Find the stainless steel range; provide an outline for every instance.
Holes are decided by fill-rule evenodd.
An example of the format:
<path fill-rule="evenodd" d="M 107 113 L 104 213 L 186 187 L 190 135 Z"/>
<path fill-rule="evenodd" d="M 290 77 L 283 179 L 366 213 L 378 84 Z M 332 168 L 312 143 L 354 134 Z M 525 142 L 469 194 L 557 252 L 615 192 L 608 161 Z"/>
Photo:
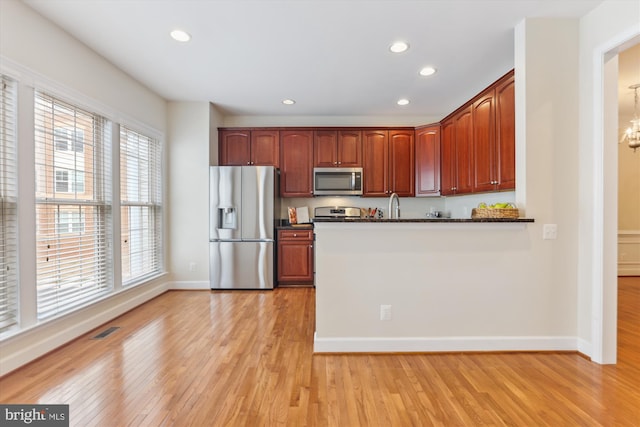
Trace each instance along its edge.
<path fill-rule="evenodd" d="M 360 218 L 361 214 L 360 215 L 361 210 L 357 207 L 344 207 L 334 206 L 332 207 L 316 207 L 314 210 L 314 218 L 322 218 L 345 219 L 351 219 Z"/>

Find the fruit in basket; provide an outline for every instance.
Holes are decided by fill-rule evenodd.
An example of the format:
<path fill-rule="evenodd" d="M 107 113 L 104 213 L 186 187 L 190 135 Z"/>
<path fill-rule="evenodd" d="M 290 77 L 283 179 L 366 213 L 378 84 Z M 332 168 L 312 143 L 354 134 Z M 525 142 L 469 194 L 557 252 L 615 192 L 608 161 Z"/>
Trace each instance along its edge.
<path fill-rule="evenodd" d="M 478 204 L 478 208 L 483 209 L 514 209 L 515 207 L 516 206 L 512 203 L 504 202 L 499 203 L 495 203 L 491 205 L 487 205 L 486 203 L 482 202 Z"/>

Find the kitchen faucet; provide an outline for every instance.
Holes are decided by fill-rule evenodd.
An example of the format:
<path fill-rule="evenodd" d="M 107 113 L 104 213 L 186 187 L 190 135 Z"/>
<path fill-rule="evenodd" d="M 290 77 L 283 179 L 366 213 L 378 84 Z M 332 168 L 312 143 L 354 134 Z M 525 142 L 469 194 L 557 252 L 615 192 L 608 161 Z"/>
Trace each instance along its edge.
<path fill-rule="evenodd" d="M 392 209 L 394 199 L 396 200 L 395 217 L 396 219 L 400 218 L 400 203 L 398 195 L 394 192 L 390 196 L 389 200 L 389 204 L 388 208 L 389 214 L 389 219 L 393 219 L 394 217 Z"/>

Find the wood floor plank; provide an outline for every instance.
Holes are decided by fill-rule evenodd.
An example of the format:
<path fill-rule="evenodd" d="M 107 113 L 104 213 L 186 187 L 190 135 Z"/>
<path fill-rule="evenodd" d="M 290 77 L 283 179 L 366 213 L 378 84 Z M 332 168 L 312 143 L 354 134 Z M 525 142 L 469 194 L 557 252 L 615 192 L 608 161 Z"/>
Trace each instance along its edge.
<path fill-rule="evenodd" d="M 69 403 L 71 426 L 368 426 L 640 426 L 640 278 L 619 278 L 618 365 L 600 366 L 575 353 L 354 354 L 313 355 L 315 297 L 313 288 L 282 288 L 271 291 L 245 292 L 172 291 L 162 295 L 40 359 L 0 379 L 0 403 Z M 90 339 L 111 325 L 121 328 L 102 340 Z"/>

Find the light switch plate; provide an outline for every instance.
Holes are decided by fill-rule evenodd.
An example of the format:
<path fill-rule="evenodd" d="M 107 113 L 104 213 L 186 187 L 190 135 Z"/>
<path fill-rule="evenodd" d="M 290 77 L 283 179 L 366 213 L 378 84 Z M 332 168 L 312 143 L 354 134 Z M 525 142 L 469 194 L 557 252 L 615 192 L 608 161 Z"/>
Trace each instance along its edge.
<path fill-rule="evenodd" d="M 553 240 L 557 239 L 557 224 L 544 224 L 543 227 L 543 239 L 546 240 Z"/>
<path fill-rule="evenodd" d="M 380 305 L 380 320 L 387 321 L 392 320 L 392 306 L 390 305 Z"/>

